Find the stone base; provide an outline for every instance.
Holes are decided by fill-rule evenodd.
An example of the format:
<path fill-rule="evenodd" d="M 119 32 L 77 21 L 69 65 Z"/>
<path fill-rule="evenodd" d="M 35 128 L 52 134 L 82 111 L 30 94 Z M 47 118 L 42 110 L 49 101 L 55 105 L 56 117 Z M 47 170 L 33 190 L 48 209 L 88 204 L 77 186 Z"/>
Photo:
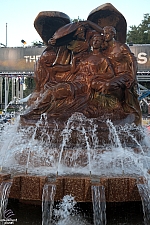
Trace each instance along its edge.
<path fill-rule="evenodd" d="M 92 202 L 91 185 L 104 185 L 105 189 L 106 202 L 118 202 L 137 201 L 141 201 L 138 191 L 137 186 L 137 178 L 133 177 L 116 177 L 106 178 L 108 177 L 100 178 L 96 177 L 96 179 L 91 179 L 90 177 L 76 176 L 66 176 L 68 177 L 63 176 L 57 177 L 55 181 L 53 181 L 48 178 L 44 176 L 32 176 L 24 174 L 22 175 L 14 176 L 12 180 L 12 185 L 10 193 L 10 198 L 18 199 L 19 201 L 36 202 L 42 201 L 42 196 L 44 184 L 48 183 L 52 184 L 56 184 L 56 190 L 55 201 L 61 200 L 65 195 L 70 195 L 74 196 L 77 202 Z M 0 174 L 0 182 L 10 181 L 10 174 Z"/>

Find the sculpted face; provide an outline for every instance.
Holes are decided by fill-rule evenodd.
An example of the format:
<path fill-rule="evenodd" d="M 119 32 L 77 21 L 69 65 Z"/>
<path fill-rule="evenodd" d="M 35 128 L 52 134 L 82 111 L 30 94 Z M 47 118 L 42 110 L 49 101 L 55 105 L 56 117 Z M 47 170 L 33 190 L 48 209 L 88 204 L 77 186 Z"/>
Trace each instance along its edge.
<path fill-rule="evenodd" d="M 84 40 L 85 38 L 85 28 L 82 26 L 78 28 L 75 34 L 76 35 L 78 39 Z"/>
<path fill-rule="evenodd" d="M 103 28 L 104 32 L 104 37 L 106 42 L 107 42 L 111 41 L 114 37 L 115 35 L 115 31 L 113 27 L 105 27 Z"/>
<path fill-rule="evenodd" d="M 43 63 L 49 64 L 49 66 L 53 66 L 52 65 L 54 62 L 56 58 L 56 53 L 55 53 L 52 51 L 50 51 L 46 52 L 48 51 L 44 52 L 42 56 L 40 58 L 40 62 Z"/>
<path fill-rule="evenodd" d="M 93 40 L 93 44 L 92 44 L 94 49 L 100 48 L 101 45 L 103 40 L 101 35 L 94 35 Z"/>

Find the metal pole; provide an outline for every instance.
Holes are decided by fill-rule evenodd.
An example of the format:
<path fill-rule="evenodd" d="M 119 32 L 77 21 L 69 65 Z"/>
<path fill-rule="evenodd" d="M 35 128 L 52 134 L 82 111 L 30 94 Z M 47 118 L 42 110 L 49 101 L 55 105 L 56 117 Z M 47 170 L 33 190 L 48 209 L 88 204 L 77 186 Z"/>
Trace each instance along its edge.
<path fill-rule="evenodd" d="M 6 48 L 7 46 L 7 22 L 6 24 Z"/>
<path fill-rule="evenodd" d="M 12 103 L 14 100 L 14 77 L 12 77 Z"/>
<path fill-rule="evenodd" d="M 23 97 L 23 82 L 21 80 L 20 89 L 20 99 L 24 98 Z M 22 78 L 21 77 L 21 79 L 22 79 Z"/>
<path fill-rule="evenodd" d="M 2 102 L 2 85 L 3 77 L 0 77 L 0 105 Z"/>
<path fill-rule="evenodd" d="M 18 102 L 19 96 L 19 78 L 17 76 L 16 83 L 16 99 Z"/>
<path fill-rule="evenodd" d="M 8 79 L 9 78 L 5 77 L 5 114 L 7 110 L 8 98 Z"/>
<path fill-rule="evenodd" d="M 3 77 L 0 77 L 0 100 L 1 108 L 0 109 L 2 109 L 2 87 Z"/>

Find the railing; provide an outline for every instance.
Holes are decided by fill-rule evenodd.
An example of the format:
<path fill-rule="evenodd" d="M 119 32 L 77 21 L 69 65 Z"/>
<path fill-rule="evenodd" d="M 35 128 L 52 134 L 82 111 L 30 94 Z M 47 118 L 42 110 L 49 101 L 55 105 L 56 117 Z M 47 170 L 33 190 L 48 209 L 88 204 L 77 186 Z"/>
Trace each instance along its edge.
<path fill-rule="evenodd" d="M 0 72 L 0 77 L 14 77 L 12 76 L 20 77 L 29 76 L 33 76 L 34 74 L 34 72 Z"/>

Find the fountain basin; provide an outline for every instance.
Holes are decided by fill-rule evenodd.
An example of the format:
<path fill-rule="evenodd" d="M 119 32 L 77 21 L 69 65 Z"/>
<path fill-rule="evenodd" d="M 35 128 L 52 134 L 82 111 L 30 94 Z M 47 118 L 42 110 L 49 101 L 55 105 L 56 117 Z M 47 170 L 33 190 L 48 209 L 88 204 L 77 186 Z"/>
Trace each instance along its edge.
<path fill-rule="evenodd" d="M 55 201 L 59 201 L 66 195 L 70 195 L 74 196 L 77 202 L 92 202 L 91 187 L 93 185 L 104 185 L 105 189 L 106 202 L 124 202 L 137 201 L 141 201 L 141 199 L 137 187 L 137 177 L 99 177 L 97 176 L 93 178 L 86 176 L 60 176 L 55 179 L 55 182 L 53 177 L 40 176 L 36 176 L 25 174 L 17 175 L 12 178 L 10 174 L 6 174 L 0 173 L 0 182 L 11 180 L 13 181 L 10 193 L 9 198 L 17 199 L 20 201 L 37 204 L 42 201 L 42 196 L 43 188 L 46 183 L 52 183 L 56 184 L 56 190 Z"/>

